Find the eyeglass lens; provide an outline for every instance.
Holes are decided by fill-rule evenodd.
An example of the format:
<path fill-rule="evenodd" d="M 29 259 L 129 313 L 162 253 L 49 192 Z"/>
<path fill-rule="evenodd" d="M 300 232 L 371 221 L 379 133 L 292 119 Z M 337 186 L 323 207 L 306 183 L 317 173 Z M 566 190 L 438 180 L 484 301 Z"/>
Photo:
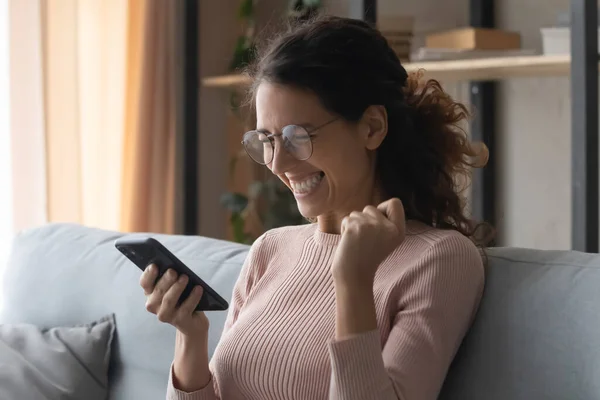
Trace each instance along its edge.
<path fill-rule="evenodd" d="M 304 127 L 294 125 L 290 125 L 283 128 L 281 136 L 285 150 L 297 159 L 302 161 L 308 159 L 312 154 L 312 142 L 309 134 Z M 274 153 L 275 137 L 269 138 L 267 134 L 259 131 L 250 131 L 245 136 L 243 141 L 245 149 L 248 154 L 255 162 L 265 165 L 270 163 L 273 159 Z"/>

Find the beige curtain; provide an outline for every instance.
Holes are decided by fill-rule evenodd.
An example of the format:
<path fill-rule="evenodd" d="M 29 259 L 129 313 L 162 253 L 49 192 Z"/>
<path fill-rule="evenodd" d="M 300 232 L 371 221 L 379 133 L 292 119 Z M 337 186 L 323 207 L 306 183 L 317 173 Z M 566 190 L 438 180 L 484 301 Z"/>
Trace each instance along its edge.
<path fill-rule="evenodd" d="M 180 42 L 178 25 L 181 1 L 157 1 L 129 0 L 128 59 L 128 88 L 126 96 L 123 165 L 121 231 L 146 231 L 172 233 L 179 231 L 176 211 L 178 207 L 177 186 L 180 169 L 176 157 L 178 150 L 178 113 L 181 109 L 177 105 L 179 94 L 178 85 L 179 67 L 178 46 Z"/>
<path fill-rule="evenodd" d="M 47 167 L 48 217 L 50 221 L 62 221 L 77 222 L 87 225 L 115 229 L 119 226 L 120 189 L 125 86 L 127 3 L 118 0 L 102 1 L 76 0 L 46 0 L 42 2 L 44 67 L 45 84 L 44 91 Z"/>
<path fill-rule="evenodd" d="M 130 0 L 10 0 L 11 122 L 14 224 L 18 230 L 49 222 L 73 222 L 102 228 L 135 231 L 175 232 L 179 227 L 176 221 L 177 151 L 176 128 L 176 24 L 178 1 Z"/>
<path fill-rule="evenodd" d="M 10 0 L 11 123 L 14 224 L 16 231 L 49 222 L 72 222 L 115 230 L 119 225 L 120 189 L 124 107 L 127 4 L 118 0 L 102 1 L 70 0 Z"/>
<path fill-rule="evenodd" d="M 40 1 L 9 0 L 9 8 L 10 100 L 10 126 L 13 222 L 13 230 L 18 231 L 47 222 L 45 134 L 43 87 L 42 21 Z"/>

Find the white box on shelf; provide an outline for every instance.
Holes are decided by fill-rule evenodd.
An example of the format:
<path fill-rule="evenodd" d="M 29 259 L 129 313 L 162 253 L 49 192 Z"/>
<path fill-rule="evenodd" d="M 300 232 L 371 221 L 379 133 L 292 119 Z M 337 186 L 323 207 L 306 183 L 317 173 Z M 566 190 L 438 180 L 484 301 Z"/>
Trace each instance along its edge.
<path fill-rule="evenodd" d="M 571 43 L 570 40 L 570 27 L 548 27 L 546 28 L 541 28 L 543 47 L 543 54 L 548 55 L 570 54 Z M 600 27 L 598 33 L 599 51 L 600 49 Z"/>

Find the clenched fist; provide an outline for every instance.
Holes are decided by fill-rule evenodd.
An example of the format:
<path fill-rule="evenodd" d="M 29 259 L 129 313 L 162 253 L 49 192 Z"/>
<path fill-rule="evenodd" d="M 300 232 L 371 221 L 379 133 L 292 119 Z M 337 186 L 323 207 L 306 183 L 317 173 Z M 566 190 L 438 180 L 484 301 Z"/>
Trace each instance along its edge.
<path fill-rule="evenodd" d="M 395 197 L 382 203 L 378 207 L 370 206 L 365 207 L 362 212 L 354 211 L 343 219 L 341 226 L 341 240 L 335 254 L 331 268 L 334 279 L 338 282 L 357 284 L 372 284 L 378 267 L 389 255 L 395 249 L 402 243 L 405 237 L 405 216 L 402 202 Z"/>

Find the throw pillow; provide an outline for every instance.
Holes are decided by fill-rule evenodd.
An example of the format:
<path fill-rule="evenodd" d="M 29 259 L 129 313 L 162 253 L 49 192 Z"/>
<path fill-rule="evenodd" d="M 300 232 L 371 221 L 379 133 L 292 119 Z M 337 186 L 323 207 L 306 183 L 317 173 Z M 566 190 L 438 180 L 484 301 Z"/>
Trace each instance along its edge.
<path fill-rule="evenodd" d="M 29 324 L 0 325 L 0 399 L 26 399 L 30 400 L 63 399 L 74 399 L 105 400 L 108 395 L 108 369 L 112 342 L 115 331 L 114 315 L 89 324 L 72 327 L 60 327 L 43 330 Z"/>

